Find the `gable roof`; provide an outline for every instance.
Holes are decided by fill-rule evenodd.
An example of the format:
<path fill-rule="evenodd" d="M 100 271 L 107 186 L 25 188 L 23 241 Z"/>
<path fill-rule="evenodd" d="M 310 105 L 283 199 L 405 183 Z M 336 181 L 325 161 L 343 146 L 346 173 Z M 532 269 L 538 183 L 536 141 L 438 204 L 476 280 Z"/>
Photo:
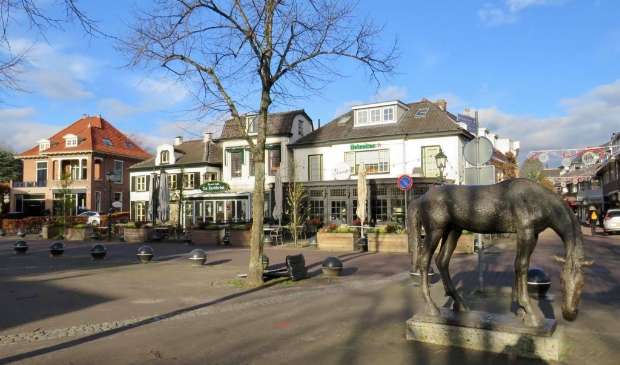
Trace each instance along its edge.
<path fill-rule="evenodd" d="M 184 154 L 177 159 L 174 165 L 168 164 L 161 165 L 157 167 L 166 167 L 183 165 L 193 165 L 201 163 L 214 164 L 222 164 L 222 148 L 213 141 L 209 142 L 207 148 L 203 140 L 190 140 L 174 146 L 174 152 Z M 147 160 L 131 166 L 130 169 L 148 168 L 155 167 L 155 156 Z"/>
<path fill-rule="evenodd" d="M 304 115 L 311 123 L 312 120 L 303 109 L 298 110 L 275 113 L 268 114 L 266 135 L 270 136 L 279 135 L 291 135 L 294 118 L 298 115 Z M 229 119 L 225 123 L 220 136 L 219 140 L 240 139 L 244 138 L 244 134 L 235 123 L 233 119 Z M 250 115 L 245 115 L 240 117 L 244 119 Z"/>
<path fill-rule="evenodd" d="M 311 144 L 323 142 L 333 142 L 345 140 L 371 138 L 379 136 L 387 136 L 421 134 L 426 134 L 446 132 L 462 133 L 473 139 L 473 135 L 459 126 L 455 121 L 455 116 L 443 110 L 432 102 L 424 99 L 422 101 L 406 104 L 409 108 L 396 123 L 384 124 L 374 126 L 368 125 L 361 127 L 354 127 L 354 111 L 352 110 L 328 123 L 324 126 L 301 138 L 291 145 L 293 147 L 306 144 Z M 428 108 L 428 111 L 424 117 L 415 117 L 418 110 Z"/>
<path fill-rule="evenodd" d="M 110 154 L 143 160 L 152 156 L 145 151 L 106 120 L 97 115 L 92 117 L 85 117 L 80 119 L 49 138 L 50 144 L 50 148 L 40 151 L 38 145 L 35 147 L 15 156 L 17 158 L 25 158 L 50 155 L 51 154 L 66 154 L 80 152 L 97 152 Z M 67 147 L 63 137 L 68 135 L 76 135 L 78 140 L 78 146 Z M 111 146 L 105 143 L 103 137 L 111 142 Z M 127 141 L 131 146 L 126 145 Z"/>

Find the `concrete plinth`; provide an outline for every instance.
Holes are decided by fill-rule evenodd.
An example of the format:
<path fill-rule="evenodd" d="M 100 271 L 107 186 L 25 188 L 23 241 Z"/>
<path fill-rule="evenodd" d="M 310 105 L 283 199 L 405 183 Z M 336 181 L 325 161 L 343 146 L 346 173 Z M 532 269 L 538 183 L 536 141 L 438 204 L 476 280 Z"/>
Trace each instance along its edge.
<path fill-rule="evenodd" d="M 417 314 L 406 322 L 407 328 L 406 339 L 442 345 L 454 346 L 490 352 L 512 354 L 519 356 L 548 360 L 559 361 L 564 347 L 564 335 L 562 326 L 556 327 L 556 321 L 551 319 L 544 319 L 542 328 L 535 328 L 524 326 L 520 319 L 513 315 L 505 315 L 483 312 L 473 311 L 462 313 L 445 308 L 440 308 L 441 316 L 428 316 L 422 313 Z"/>

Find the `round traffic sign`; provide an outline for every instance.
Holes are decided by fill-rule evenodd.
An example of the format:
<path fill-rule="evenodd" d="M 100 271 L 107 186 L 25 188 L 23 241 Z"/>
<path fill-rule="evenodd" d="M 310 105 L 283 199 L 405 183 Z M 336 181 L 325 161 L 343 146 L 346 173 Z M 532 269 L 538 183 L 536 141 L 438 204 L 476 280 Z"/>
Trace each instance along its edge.
<path fill-rule="evenodd" d="M 493 155 L 494 151 L 493 145 L 491 141 L 485 137 L 480 137 L 478 136 L 465 143 L 463 147 L 463 155 L 466 161 L 472 165 L 478 166 L 479 165 L 484 165 L 490 161 Z"/>
<path fill-rule="evenodd" d="M 413 183 L 413 180 L 411 176 L 407 175 L 402 175 L 398 178 L 397 183 L 397 185 L 399 189 L 404 190 L 408 190 L 412 187 Z"/>

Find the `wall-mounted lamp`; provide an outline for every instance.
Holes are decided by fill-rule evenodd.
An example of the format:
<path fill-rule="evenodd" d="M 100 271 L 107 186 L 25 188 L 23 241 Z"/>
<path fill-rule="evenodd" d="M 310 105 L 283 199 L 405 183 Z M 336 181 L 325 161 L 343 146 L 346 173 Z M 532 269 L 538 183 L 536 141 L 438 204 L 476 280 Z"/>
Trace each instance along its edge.
<path fill-rule="evenodd" d="M 441 147 L 440 150 L 435 156 L 436 162 L 436 164 L 439 170 L 438 182 L 441 186 L 442 185 L 444 181 L 444 173 L 443 175 L 447 162 L 447 156 L 443 153 Z"/>

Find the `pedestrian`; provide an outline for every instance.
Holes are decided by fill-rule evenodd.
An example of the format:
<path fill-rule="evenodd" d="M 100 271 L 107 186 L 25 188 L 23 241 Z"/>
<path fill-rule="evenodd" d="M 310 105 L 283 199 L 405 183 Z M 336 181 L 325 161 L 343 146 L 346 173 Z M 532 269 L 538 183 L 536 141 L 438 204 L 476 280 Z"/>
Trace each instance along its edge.
<path fill-rule="evenodd" d="M 590 206 L 589 209 L 586 221 L 589 223 L 591 231 L 591 236 L 595 236 L 596 234 L 596 226 L 598 222 L 599 216 L 599 214 L 594 206 Z"/>

